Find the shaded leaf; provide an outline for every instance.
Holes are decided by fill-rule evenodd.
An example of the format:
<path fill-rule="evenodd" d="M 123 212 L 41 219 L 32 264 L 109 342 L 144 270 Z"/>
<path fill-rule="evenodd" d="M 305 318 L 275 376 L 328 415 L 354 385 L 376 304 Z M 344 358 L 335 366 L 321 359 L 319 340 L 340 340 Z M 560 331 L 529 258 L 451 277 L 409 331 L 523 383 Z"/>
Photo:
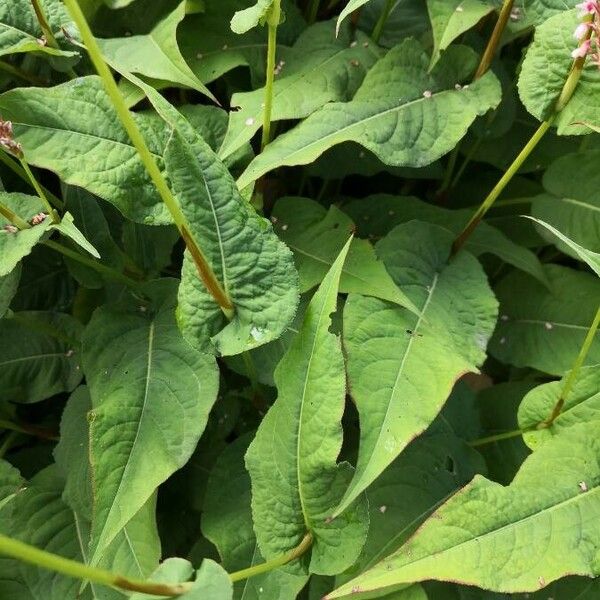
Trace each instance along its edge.
<path fill-rule="evenodd" d="M 0 318 L 3 317 L 9 308 L 11 302 L 17 291 L 21 274 L 21 266 L 17 265 L 8 275 L 0 276 Z"/>
<path fill-rule="evenodd" d="M 336 462 L 342 443 L 341 418 L 344 410 L 345 386 L 344 362 L 339 338 L 329 331 L 331 314 L 336 308 L 337 290 L 344 260 L 350 245 L 349 239 L 309 304 L 300 330 L 276 369 L 275 380 L 278 390 L 278 398 L 263 419 L 246 455 L 246 464 L 252 480 L 252 509 L 256 534 L 262 554 L 268 560 L 297 546 L 308 531 L 313 535 L 309 572 L 320 574 L 334 574 L 352 565 L 362 547 L 368 529 L 368 515 L 365 502 L 362 498 L 335 520 L 328 519 L 352 476 L 349 464 Z"/>
<path fill-rule="evenodd" d="M 475 372 L 484 359 L 487 342 L 495 326 L 497 303 L 488 285 L 485 273 L 475 258 L 469 253 L 461 253 L 448 263 L 452 237 L 435 225 L 412 221 L 397 227 L 377 245 L 377 251 L 392 277 L 420 310 L 420 317 L 405 309 L 374 298 L 350 295 L 344 308 L 344 340 L 350 389 L 360 415 L 361 433 L 359 453 L 355 476 L 336 512 L 340 511 L 375 480 L 409 443 L 429 426 L 446 401 L 457 379 L 466 372 Z"/>

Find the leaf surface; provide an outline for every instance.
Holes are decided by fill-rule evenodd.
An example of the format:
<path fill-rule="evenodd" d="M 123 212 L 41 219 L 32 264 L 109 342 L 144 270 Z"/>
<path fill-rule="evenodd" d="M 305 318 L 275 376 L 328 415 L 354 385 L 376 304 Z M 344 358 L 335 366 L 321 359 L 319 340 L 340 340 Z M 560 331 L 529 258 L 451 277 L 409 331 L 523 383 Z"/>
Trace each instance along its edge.
<path fill-rule="evenodd" d="M 427 71 L 429 58 L 420 43 L 410 38 L 394 48 L 375 64 L 350 102 L 333 102 L 316 111 L 292 130 L 275 139 L 249 166 L 238 180 L 238 186 L 241 190 L 267 172 L 279 166 L 302 165 L 313 161 L 330 147 L 343 142 L 353 141 L 365 147 L 388 165 L 420 167 L 431 163 L 452 149 L 478 115 L 483 114 L 500 102 L 500 87 L 494 75 L 489 72 L 475 83 L 460 89 L 455 88 L 469 79 L 478 59 L 469 48 L 455 46 L 447 51 L 431 73 Z"/>
<path fill-rule="evenodd" d="M 497 304 L 482 268 L 474 257 L 468 253 L 460 254 L 447 264 L 452 237 L 434 225 L 413 221 L 398 226 L 377 245 L 377 251 L 397 285 L 401 287 L 420 311 L 420 316 L 381 300 L 350 294 L 344 309 L 344 341 L 350 390 L 359 412 L 361 433 L 358 460 L 354 478 L 336 512 L 340 512 L 376 479 L 410 442 L 427 428 L 445 403 L 457 379 L 466 372 L 476 372 L 485 357 L 486 346 L 494 328 L 497 314 Z"/>
<path fill-rule="evenodd" d="M 246 455 L 246 464 L 252 480 L 252 509 L 256 534 L 262 554 L 268 560 L 297 546 L 308 531 L 313 535 L 309 571 L 318 574 L 334 574 L 352 565 L 362 547 L 368 529 L 368 514 L 362 498 L 335 520 L 329 518 L 352 474 L 347 463 L 336 463 L 342 442 L 341 418 L 344 410 L 345 386 L 344 362 L 339 338 L 329 331 L 331 313 L 335 311 L 338 286 L 343 264 L 350 244 L 349 239 L 308 306 L 301 329 L 276 369 L 275 377 L 279 396 L 262 421 Z"/>
<path fill-rule="evenodd" d="M 218 374 L 214 359 L 195 350 L 182 338 L 174 319 L 174 281 L 164 280 L 150 283 L 142 289 L 147 301 L 131 297 L 114 306 L 106 305 L 97 310 L 85 331 L 83 342 L 84 366 L 91 395 L 93 408 L 90 414 L 90 450 L 94 487 L 94 516 L 92 524 L 92 563 L 97 564 L 114 538 L 150 498 L 158 486 L 189 459 L 205 426 L 209 412 L 216 398 Z"/>
<path fill-rule="evenodd" d="M 4 317 L 5 314 L 9 308 L 11 302 L 17 291 L 21 274 L 21 268 L 19 264 L 8 274 L 0 277 L 0 318 Z"/>
<path fill-rule="evenodd" d="M 430 579 L 452 581 L 507 593 L 535 591 L 568 574 L 595 576 L 597 572 L 599 505 L 597 499 L 600 488 L 600 427 L 597 422 L 577 426 L 562 437 L 544 445 L 527 459 L 511 484 L 505 487 L 479 476 L 439 508 L 404 546 L 374 567 L 332 593 L 327 598 L 340 598 L 350 596 L 353 589 L 362 592 L 383 591 L 387 588 Z M 580 485 L 584 480 L 587 491 L 583 492 Z"/>

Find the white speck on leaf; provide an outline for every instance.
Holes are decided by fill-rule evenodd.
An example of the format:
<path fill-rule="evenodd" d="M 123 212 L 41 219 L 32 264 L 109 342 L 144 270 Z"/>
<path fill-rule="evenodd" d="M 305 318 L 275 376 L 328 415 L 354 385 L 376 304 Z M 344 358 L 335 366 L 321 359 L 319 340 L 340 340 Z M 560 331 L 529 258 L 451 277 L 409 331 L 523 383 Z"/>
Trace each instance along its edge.
<path fill-rule="evenodd" d="M 433 94 L 432 95 L 432 91 L 428 90 L 427 90 L 423 92 L 423 97 L 426 98 L 431 98 Z"/>
<path fill-rule="evenodd" d="M 380 513 L 384 514 L 386 512 L 387 508 L 386 504 L 379 507 L 379 509 Z"/>
<path fill-rule="evenodd" d="M 545 322 L 544 326 L 546 330 L 552 330 L 553 328 L 553 324 L 549 322 Z"/>
<path fill-rule="evenodd" d="M 588 491 L 588 487 L 585 481 L 580 481 L 578 484 L 578 486 L 581 491 L 582 492 L 586 492 Z"/>
<path fill-rule="evenodd" d="M 247 126 L 251 126 L 253 125 L 255 121 L 254 118 L 250 117 L 245 120 L 245 125 Z"/>

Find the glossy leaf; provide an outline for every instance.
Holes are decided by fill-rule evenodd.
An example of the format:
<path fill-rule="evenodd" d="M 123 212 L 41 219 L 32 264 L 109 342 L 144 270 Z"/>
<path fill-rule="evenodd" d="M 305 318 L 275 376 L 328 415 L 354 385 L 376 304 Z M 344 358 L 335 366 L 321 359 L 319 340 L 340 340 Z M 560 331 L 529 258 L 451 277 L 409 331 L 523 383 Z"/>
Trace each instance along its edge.
<path fill-rule="evenodd" d="M 119 72 L 134 73 L 151 78 L 194 89 L 214 100 L 214 96 L 196 76 L 185 61 L 178 47 L 176 35 L 178 26 L 186 15 L 186 1 L 184 0 L 169 14 L 155 25 L 153 29 L 148 34 L 98 40 L 102 53 L 110 64 Z"/>
<path fill-rule="evenodd" d="M 501 592 L 521 592 L 534 591 L 568 574 L 595 576 L 597 572 L 597 545 L 594 541 L 598 527 L 598 487 L 600 480 L 598 422 L 576 426 L 567 434 L 545 445 L 527 459 L 510 486 L 504 487 L 479 476 L 436 511 L 405 545 L 372 569 L 330 594 L 328 598 L 349 597 L 353 588 L 365 592 L 431 579 L 459 582 Z M 579 486 L 582 481 L 586 484 L 586 492 Z"/>
<path fill-rule="evenodd" d="M 520 367 L 528 366 L 553 375 L 562 375 L 572 366 L 596 312 L 600 295 L 600 281 L 593 275 L 556 265 L 546 265 L 545 271 L 549 281 L 549 287 L 543 286 L 526 275 L 516 272 L 508 275 L 496 286 L 495 290 L 501 305 L 500 309 L 501 317 L 489 347 L 490 353 L 501 361 Z M 587 364 L 600 363 L 600 336 L 596 336 L 587 358 Z"/>
<path fill-rule="evenodd" d="M 495 326 L 497 303 L 488 285 L 486 276 L 476 259 L 468 253 L 462 253 L 447 263 L 452 237 L 436 226 L 413 221 L 397 227 L 377 245 L 377 251 L 397 285 L 401 287 L 420 311 L 420 316 L 378 299 L 349 295 L 344 311 L 344 345 L 348 358 L 347 366 L 350 390 L 359 412 L 361 432 L 359 453 L 355 476 L 336 512 L 340 512 L 376 479 L 410 442 L 427 428 L 443 406 L 458 378 L 468 372 L 476 372 L 485 357 L 485 348 Z"/>
<path fill-rule="evenodd" d="M 330 103 L 311 115 L 293 130 L 277 138 L 249 166 L 237 182 L 241 190 L 266 172 L 283 165 L 300 165 L 310 163 L 330 147 L 343 142 L 354 141 L 371 151 L 387 165 L 423 167 L 444 155 L 460 140 L 476 117 L 496 106 L 500 99 L 499 83 L 491 72 L 465 88 L 459 87 L 469 79 L 476 64 L 476 55 L 467 47 L 454 47 L 448 50 L 432 72 L 428 73 L 429 56 L 415 39 L 408 39 L 393 49 L 370 70 L 351 102 L 343 103 Z"/>
<path fill-rule="evenodd" d="M 214 359 L 195 351 L 180 335 L 174 319 L 174 281 L 163 280 L 148 285 L 142 289 L 146 299 L 127 298 L 115 306 L 107 305 L 97 311 L 86 329 L 83 340 L 84 366 L 92 399 L 92 410 L 90 414 L 90 454 L 93 474 L 94 516 L 92 523 L 92 562 L 97 563 L 113 539 L 150 498 L 159 484 L 187 462 L 204 428 L 217 392 L 217 371 Z"/>
<path fill-rule="evenodd" d="M 344 362 L 339 338 L 329 331 L 331 313 L 335 310 L 338 286 L 343 264 L 350 245 L 349 239 L 309 304 L 300 330 L 278 366 L 275 377 L 279 396 L 262 421 L 246 456 L 246 463 L 252 482 L 252 509 L 256 534 L 262 554 L 268 560 L 297 546 L 308 531 L 313 535 L 309 571 L 318 574 L 334 574 L 350 566 L 358 556 L 367 534 L 368 518 L 365 500 L 361 498 L 336 519 L 329 519 L 351 476 L 350 466 L 336 461 L 342 445 L 341 418 L 344 410 L 345 384 Z"/>

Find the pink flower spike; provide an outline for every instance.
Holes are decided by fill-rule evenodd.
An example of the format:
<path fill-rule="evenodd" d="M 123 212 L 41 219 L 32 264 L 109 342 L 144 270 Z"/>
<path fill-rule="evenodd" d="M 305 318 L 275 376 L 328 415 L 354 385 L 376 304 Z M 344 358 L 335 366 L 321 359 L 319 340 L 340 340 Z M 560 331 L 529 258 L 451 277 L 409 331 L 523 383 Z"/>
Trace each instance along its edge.
<path fill-rule="evenodd" d="M 588 53 L 590 48 L 591 40 L 586 40 L 577 48 L 571 53 L 571 57 L 575 59 L 576 58 L 584 58 Z"/>
<path fill-rule="evenodd" d="M 599 12 L 600 8 L 597 0 L 587 0 L 576 5 L 576 7 L 579 11 L 579 16 L 581 17 L 587 15 L 592 15 L 597 12 Z"/>
<path fill-rule="evenodd" d="M 591 23 L 587 22 L 584 22 L 579 24 L 574 32 L 573 37 L 578 40 L 580 40 L 584 38 L 587 34 L 589 27 L 590 29 Z"/>

